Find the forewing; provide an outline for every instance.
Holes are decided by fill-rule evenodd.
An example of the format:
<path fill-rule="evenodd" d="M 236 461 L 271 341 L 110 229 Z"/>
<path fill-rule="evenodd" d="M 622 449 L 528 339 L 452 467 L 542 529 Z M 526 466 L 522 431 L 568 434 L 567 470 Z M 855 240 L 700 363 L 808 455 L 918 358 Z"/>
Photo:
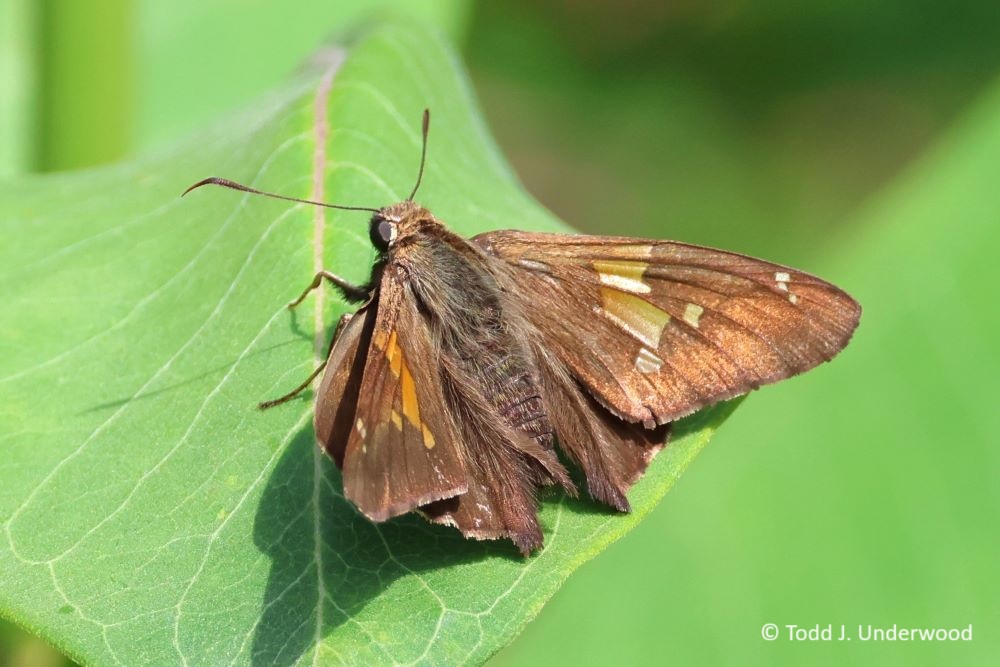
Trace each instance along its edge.
<path fill-rule="evenodd" d="M 508 297 L 517 301 L 548 347 L 599 401 L 624 419 L 651 425 L 671 421 L 711 404 L 807 370 L 831 358 L 846 345 L 859 321 L 861 307 L 842 290 L 809 274 L 747 256 L 682 243 L 614 237 L 581 236 L 502 231 L 479 235 L 473 240 L 489 254 L 504 261 L 497 269 L 506 280 Z"/>
<path fill-rule="evenodd" d="M 382 521 L 420 506 L 467 492 L 465 461 L 455 426 L 446 411 L 436 358 L 427 324 L 406 284 L 388 269 L 381 282 L 377 313 L 359 393 L 360 398 L 344 456 L 343 474 L 345 495 L 371 520 Z"/>

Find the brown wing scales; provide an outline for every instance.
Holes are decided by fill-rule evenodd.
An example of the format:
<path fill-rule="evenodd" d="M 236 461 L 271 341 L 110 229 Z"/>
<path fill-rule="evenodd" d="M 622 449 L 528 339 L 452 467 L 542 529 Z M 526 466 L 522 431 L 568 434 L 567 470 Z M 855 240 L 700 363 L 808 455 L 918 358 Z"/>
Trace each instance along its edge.
<path fill-rule="evenodd" d="M 543 291 L 563 306 L 557 309 L 524 308 L 540 335 L 572 373 L 603 404 L 623 418 L 651 425 L 668 422 L 711 404 L 804 371 L 833 357 L 847 342 L 859 322 L 860 306 L 843 291 L 817 278 L 789 268 L 737 254 L 673 242 L 504 231 L 485 234 L 473 239 L 489 253 L 505 261 L 515 294 L 533 295 Z"/>
<path fill-rule="evenodd" d="M 653 458 L 665 445 L 670 425 L 650 429 L 618 419 L 597 403 L 593 397 L 585 393 L 570 376 L 566 369 L 539 350 L 542 380 L 547 409 L 557 432 L 560 446 L 575 463 L 580 466 L 586 476 L 588 493 L 594 498 L 622 512 L 631 510 L 625 491 L 637 481 Z"/>
<path fill-rule="evenodd" d="M 539 488 L 557 484 L 573 495 L 575 487 L 553 451 L 552 432 L 561 449 L 583 470 L 591 496 L 623 512 L 630 508 L 626 493 L 664 444 L 671 421 L 700 408 L 803 371 L 833 357 L 846 344 L 858 323 L 861 308 L 841 290 L 811 275 L 741 255 L 670 242 L 506 232 L 487 233 L 472 240 L 492 258 L 468 250 L 451 234 L 440 230 L 441 239 L 423 238 L 408 250 L 409 268 L 389 269 L 382 275 L 377 304 L 363 308 L 341 333 L 331 353 L 315 421 L 318 437 L 343 470 L 345 494 L 367 516 L 377 522 L 416 509 L 433 521 L 456 526 L 465 536 L 481 539 L 510 538 L 525 554 L 542 545 L 536 498 Z M 538 308 L 539 293 L 550 307 Z"/>
<path fill-rule="evenodd" d="M 413 299 L 404 298 L 405 286 L 394 279 L 383 282 L 360 392 L 366 398 L 358 406 L 348 440 L 343 465 L 345 496 L 373 521 L 383 521 L 434 501 L 464 493 L 468 490 L 465 456 L 451 417 L 447 414 L 427 324 L 420 315 Z"/>

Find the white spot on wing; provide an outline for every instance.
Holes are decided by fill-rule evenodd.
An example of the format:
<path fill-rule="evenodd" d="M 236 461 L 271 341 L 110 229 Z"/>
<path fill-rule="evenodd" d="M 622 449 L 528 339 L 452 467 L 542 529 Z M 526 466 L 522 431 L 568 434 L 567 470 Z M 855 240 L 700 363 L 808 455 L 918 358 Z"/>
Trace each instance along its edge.
<path fill-rule="evenodd" d="M 651 287 L 640 280 L 634 279 L 619 275 L 613 274 L 599 273 L 600 283 L 623 291 L 635 293 L 651 293 Z"/>
<path fill-rule="evenodd" d="M 649 265 L 643 262 L 615 260 L 596 260 L 591 263 L 598 274 L 600 283 L 621 291 L 642 294 L 651 293 L 651 287 L 643 281 L 644 274 Z"/>
<path fill-rule="evenodd" d="M 788 284 L 790 281 L 790 277 L 789 273 L 785 272 L 776 272 L 775 277 L 776 285 L 779 290 L 787 292 L 788 290 Z"/>
<path fill-rule="evenodd" d="M 798 296 L 793 293 L 789 293 L 788 298 L 789 300 L 793 305 L 798 303 Z"/>
<path fill-rule="evenodd" d="M 365 426 L 360 418 L 358 418 L 355 425 L 358 432 L 362 439 L 366 439 L 367 435 Z"/>
<path fill-rule="evenodd" d="M 654 373 L 660 370 L 664 362 L 653 352 L 644 346 L 640 350 L 635 360 L 634 365 L 637 370 L 644 374 Z"/>
<path fill-rule="evenodd" d="M 694 328 L 698 328 L 699 326 L 700 318 L 704 310 L 701 306 L 691 303 L 687 303 L 683 316 L 684 321 Z"/>

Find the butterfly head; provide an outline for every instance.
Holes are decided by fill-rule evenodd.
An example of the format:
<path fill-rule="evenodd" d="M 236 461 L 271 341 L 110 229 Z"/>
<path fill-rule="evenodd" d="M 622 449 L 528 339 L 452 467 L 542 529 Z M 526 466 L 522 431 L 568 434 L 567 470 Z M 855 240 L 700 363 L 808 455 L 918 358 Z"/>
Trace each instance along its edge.
<path fill-rule="evenodd" d="M 400 238 L 417 229 L 422 222 L 427 220 L 434 221 L 433 217 L 427 210 L 413 202 L 413 198 L 420 186 L 422 180 L 426 158 L 429 123 L 429 110 L 425 109 L 423 114 L 422 129 L 422 147 L 419 168 L 416 181 L 410 194 L 404 201 L 379 209 L 371 218 L 369 231 L 372 244 L 382 253 L 387 253 Z"/>
<path fill-rule="evenodd" d="M 371 242 L 376 249 L 383 253 L 388 252 L 399 240 L 412 233 L 428 221 L 434 221 L 433 217 L 428 210 L 410 200 L 406 200 L 380 209 L 374 213 L 370 221 L 369 232 Z"/>

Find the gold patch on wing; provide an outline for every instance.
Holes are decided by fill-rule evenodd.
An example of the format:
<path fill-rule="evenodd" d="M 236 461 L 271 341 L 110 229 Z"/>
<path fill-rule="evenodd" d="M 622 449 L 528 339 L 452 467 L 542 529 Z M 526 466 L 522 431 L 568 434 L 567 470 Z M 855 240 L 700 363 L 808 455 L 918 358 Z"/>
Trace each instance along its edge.
<path fill-rule="evenodd" d="M 385 350 L 388 339 L 388 337 L 384 330 L 377 330 L 374 334 L 373 339 L 374 343 L 377 348 L 381 350 Z"/>
<path fill-rule="evenodd" d="M 408 366 L 404 363 L 401 370 L 400 378 L 401 400 L 403 416 L 415 427 L 419 429 L 421 425 L 420 415 L 417 395 L 413 378 L 409 370 Z"/>
<path fill-rule="evenodd" d="M 613 260 L 596 260 L 592 262 L 593 267 L 598 273 L 601 284 L 628 292 L 645 294 L 651 292 L 651 287 L 642 280 L 644 274 L 649 265 L 644 262 Z"/>
<path fill-rule="evenodd" d="M 689 325 L 695 328 L 699 327 L 700 318 L 704 310 L 701 306 L 689 302 L 685 307 L 683 318 Z"/>
<path fill-rule="evenodd" d="M 398 344 L 397 335 L 395 329 L 390 334 L 385 352 L 389 363 L 389 368 L 395 377 L 400 377 L 401 372 L 404 362 L 402 352 Z"/>
<path fill-rule="evenodd" d="M 634 362 L 635 367 L 640 373 L 649 374 L 658 372 L 664 363 L 654 352 L 643 346 L 639 352 Z"/>
<path fill-rule="evenodd" d="M 433 448 L 436 443 L 435 438 L 426 425 L 421 421 L 418 398 L 414 379 L 398 343 L 397 333 L 394 329 L 388 337 L 384 347 L 391 371 L 399 380 L 401 413 L 394 409 L 390 413 L 390 421 L 398 430 L 403 430 L 404 417 L 413 427 L 421 432 L 424 446 L 428 449 Z"/>
<path fill-rule="evenodd" d="M 668 313 L 641 298 L 606 287 L 600 287 L 602 307 L 601 312 L 628 333 L 650 348 L 657 349 L 664 329 L 671 317 Z"/>

